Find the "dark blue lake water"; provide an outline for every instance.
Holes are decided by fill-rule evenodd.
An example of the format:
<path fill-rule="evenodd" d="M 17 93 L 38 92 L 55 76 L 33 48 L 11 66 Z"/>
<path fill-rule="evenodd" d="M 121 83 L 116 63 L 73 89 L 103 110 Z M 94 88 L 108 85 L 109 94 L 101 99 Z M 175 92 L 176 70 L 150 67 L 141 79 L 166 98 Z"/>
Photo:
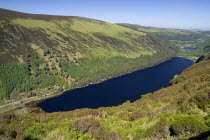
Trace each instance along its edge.
<path fill-rule="evenodd" d="M 196 48 L 190 47 L 185 47 L 182 49 L 194 50 L 196 50 Z"/>
<path fill-rule="evenodd" d="M 67 111 L 72 110 L 83 108 L 95 108 L 113 106 L 119 105 L 128 100 L 132 102 L 138 100 L 141 95 L 148 93 L 153 92 L 169 85 L 169 81 L 177 74 L 179 74 L 185 69 L 194 63 L 194 62 L 188 59 L 183 58 L 177 57 L 170 60 L 155 66 L 141 70 L 128 74 L 115 78 L 105 81 L 101 83 L 88 86 L 83 88 L 67 91 L 61 95 L 53 98 L 47 99 L 36 106 L 41 107 L 44 111 L 49 112 Z"/>

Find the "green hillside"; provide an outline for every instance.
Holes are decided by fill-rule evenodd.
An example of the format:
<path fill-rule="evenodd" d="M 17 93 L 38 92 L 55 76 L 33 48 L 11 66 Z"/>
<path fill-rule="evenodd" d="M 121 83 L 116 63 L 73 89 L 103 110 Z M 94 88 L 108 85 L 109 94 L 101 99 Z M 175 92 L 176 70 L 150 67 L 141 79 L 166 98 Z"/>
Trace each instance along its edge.
<path fill-rule="evenodd" d="M 194 31 L 190 30 L 176 29 L 164 28 L 148 27 L 143 26 L 139 25 L 123 23 L 121 23 L 117 24 L 122 26 L 127 27 L 141 31 L 154 33 L 160 36 L 165 39 L 170 40 L 177 40 L 184 41 L 195 40 L 203 38 L 207 38 L 207 31 L 206 33 L 204 32 Z"/>
<path fill-rule="evenodd" d="M 175 56 L 174 52 L 169 46 L 168 42 L 161 39 L 156 35 L 143 32 L 137 31 L 117 25 L 97 20 L 80 17 L 76 17 L 44 15 L 38 15 L 22 13 L 3 9 L 0 9 L 0 101 L 1 104 L 8 103 L 8 99 L 13 101 L 33 97 L 41 97 L 48 93 L 66 90 L 87 85 L 91 83 L 95 83 L 143 68 L 160 63 Z"/>
<path fill-rule="evenodd" d="M 203 54 L 209 51 L 210 49 L 205 48 L 210 45 L 210 38 L 209 33 L 208 31 L 204 32 L 194 31 L 188 30 L 174 29 L 160 28 L 150 27 L 146 27 L 139 25 L 123 23 L 119 23 L 118 25 L 122 25 L 121 26 L 130 28 L 135 30 L 149 33 L 153 33 L 162 38 L 169 41 L 171 46 L 178 52 L 178 56 L 189 58 L 195 61 Z M 197 50 L 182 49 L 185 47 L 197 48 L 195 49 Z"/>
<path fill-rule="evenodd" d="M 142 96 L 140 100 L 135 101 L 134 103 L 126 102 L 119 106 L 115 107 L 102 107 L 98 109 L 81 109 L 67 112 L 47 113 L 42 112 L 38 109 L 33 109 L 33 113 L 27 114 L 31 110 L 26 108 L 10 113 L 0 114 L 0 138 L 3 139 L 7 138 L 12 139 L 48 140 L 62 140 L 75 139 L 87 140 L 91 139 L 100 140 L 113 140 L 117 139 L 120 140 L 137 140 L 142 139 L 153 140 L 166 139 L 170 140 L 183 139 L 197 140 L 198 139 L 209 139 L 210 133 L 210 102 L 209 98 L 210 84 L 210 60 L 207 60 L 193 65 L 187 69 L 180 75 L 175 77 L 171 82 L 171 86 L 162 89 L 152 94 L 150 93 Z"/>

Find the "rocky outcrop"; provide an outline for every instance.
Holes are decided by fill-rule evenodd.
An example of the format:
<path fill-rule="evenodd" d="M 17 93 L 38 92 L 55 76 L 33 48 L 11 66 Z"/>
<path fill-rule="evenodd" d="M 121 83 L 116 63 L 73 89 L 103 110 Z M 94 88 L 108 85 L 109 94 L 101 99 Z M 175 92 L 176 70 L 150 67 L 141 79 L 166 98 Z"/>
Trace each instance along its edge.
<path fill-rule="evenodd" d="M 210 52 L 206 53 L 205 55 L 203 55 L 197 59 L 199 60 L 196 61 L 196 63 L 206 60 L 210 59 Z"/>

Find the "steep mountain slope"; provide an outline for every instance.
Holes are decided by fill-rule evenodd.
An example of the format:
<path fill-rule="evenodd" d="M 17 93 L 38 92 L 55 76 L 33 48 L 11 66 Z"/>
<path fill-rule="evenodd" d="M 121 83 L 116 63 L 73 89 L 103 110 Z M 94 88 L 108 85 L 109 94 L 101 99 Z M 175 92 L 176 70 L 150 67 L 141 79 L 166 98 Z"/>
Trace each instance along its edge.
<path fill-rule="evenodd" d="M 175 53 L 169 48 L 167 42 L 154 35 L 130 29 L 117 25 L 97 20 L 79 17 L 56 16 L 48 15 L 40 15 L 28 14 L 2 9 L 0 9 L 0 95 L 0 99 L 7 99 L 18 100 L 22 98 L 26 98 L 38 95 L 42 95 L 56 91 L 62 92 L 64 90 L 84 86 L 91 83 L 99 82 L 106 79 L 124 74 L 132 71 L 150 66 L 164 61 L 173 57 Z"/>
<path fill-rule="evenodd" d="M 22 139 L 39 139 L 54 140 L 61 139 L 65 140 L 70 139 L 95 139 L 99 140 L 116 139 L 120 140 L 131 139 L 137 140 L 142 139 L 189 139 L 193 140 L 200 139 L 206 139 L 210 134 L 210 99 L 210 60 L 207 60 L 193 65 L 187 69 L 180 75 L 175 77 L 171 82 L 171 86 L 160 90 L 152 94 L 143 95 L 140 100 L 133 103 L 126 102 L 120 106 L 95 109 L 82 109 L 68 112 L 46 113 L 41 112 L 39 113 L 35 113 L 39 109 L 30 114 L 25 114 L 27 109 L 18 110 L 13 113 L 8 113 L 0 115 L 0 138 L 5 139 L 5 138 Z"/>
<path fill-rule="evenodd" d="M 41 53 L 62 53 L 63 56 L 66 53 L 71 53 L 66 58 L 75 58 L 76 53 L 82 53 L 78 57 L 89 55 L 102 55 L 97 53 L 100 51 L 104 56 L 111 48 L 113 52 L 126 57 L 137 57 L 144 54 L 147 55 L 151 55 L 155 53 L 159 46 L 159 44 L 154 44 L 153 40 L 147 36 L 147 34 L 140 32 L 133 31 L 126 28 L 112 24 L 96 20 L 78 17 L 65 17 L 42 15 L 33 15 L 14 12 L 10 11 L 8 12 L 2 9 L 1 10 L 1 47 L 1 52 L 5 54 L 0 56 L 3 64 L 10 60 L 22 61 L 26 59 L 27 55 L 33 54 L 38 56 L 43 57 Z M 46 52 L 49 48 L 52 52 Z M 2 56 L 4 56 L 7 55 L 6 59 Z"/>

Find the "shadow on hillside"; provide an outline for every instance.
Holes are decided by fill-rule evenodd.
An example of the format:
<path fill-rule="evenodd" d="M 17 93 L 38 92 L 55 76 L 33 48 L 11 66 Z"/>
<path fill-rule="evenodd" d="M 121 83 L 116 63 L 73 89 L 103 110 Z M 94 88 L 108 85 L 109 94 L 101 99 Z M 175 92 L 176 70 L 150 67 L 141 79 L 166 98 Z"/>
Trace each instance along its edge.
<path fill-rule="evenodd" d="M 210 138 L 210 131 L 206 131 L 206 132 L 200 134 L 200 135 L 193 137 L 189 138 L 189 140 L 207 140 L 208 138 L 209 136 Z"/>

